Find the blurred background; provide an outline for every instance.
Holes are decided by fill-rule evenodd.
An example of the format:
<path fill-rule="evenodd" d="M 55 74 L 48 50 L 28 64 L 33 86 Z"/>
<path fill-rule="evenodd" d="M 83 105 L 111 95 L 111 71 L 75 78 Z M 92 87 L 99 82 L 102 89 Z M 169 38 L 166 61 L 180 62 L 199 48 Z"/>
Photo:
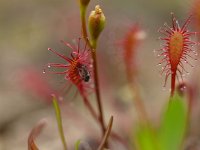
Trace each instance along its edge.
<path fill-rule="evenodd" d="M 62 149 L 53 108 L 51 102 L 50 92 L 59 91 L 65 82 L 62 76 L 43 74 L 43 70 L 48 62 L 63 62 L 57 57 L 46 49 L 50 47 L 66 55 L 70 53 L 59 41 L 63 39 L 71 43 L 81 35 L 79 9 L 78 1 L 70 0 L 0 0 L 0 7 L 0 95 L 0 150 L 26 150 L 28 137 L 31 130 L 38 121 L 44 118 L 47 120 L 47 125 L 42 133 L 37 139 L 37 145 L 42 150 L 46 149 L 51 150 Z M 184 0 L 91 0 L 88 10 L 88 13 L 93 10 L 96 4 L 100 4 L 106 17 L 106 26 L 104 31 L 101 35 L 98 47 L 98 62 L 101 90 L 106 121 L 108 121 L 110 115 L 114 115 L 114 124 L 113 128 L 117 133 L 123 137 L 127 137 L 129 132 L 134 126 L 136 115 L 134 106 L 127 88 L 127 82 L 122 54 L 122 48 L 115 43 L 121 40 L 133 24 L 138 23 L 145 34 L 145 38 L 140 43 L 136 51 L 136 56 L 134 61 L 136 62 L 138 74 L 137 79 L 140 86 L 140 91 L 150 117 L 156 126 L 164 105 L 167 101 L 170 92 L 169 87 L 163 90 L 164 77 L 160 77 L 159 72 L 161 68 L 157 66 L 159 58 L 153 53 L 154 49 L 159 49 L 160 45 L 158 29 L 166 22 L 171 25 L 170 12 L 174 12 L 181 25 L 192 10 L 194 1 Z M 84 106 L 80 96 L 74 98 L 75 88 L 72 92 L 65 94 L 62 109 L 63 120 L 66 137 L 71 150 L 76 140 L 81 139 L 90 143 L 95 143 L 95 139 L 99 139 L 101 134 L 98 126 L 92 118 Z M 200 139 L 200 130 L 198 127 L 200 120 L 199 101 L 197 96 L 195 104 L 191 127 L 186 145 L 194 142 L 197 146 Z M 199 61 L 192 63 L 197 66 L 193 70 L 189 66 L 190 74 L 184 78 L 193 85 L 199 85 Z M 193 26 L 189 27 L 194 30 Z M 96 106 L 95 100 L 93 103 Z"/>

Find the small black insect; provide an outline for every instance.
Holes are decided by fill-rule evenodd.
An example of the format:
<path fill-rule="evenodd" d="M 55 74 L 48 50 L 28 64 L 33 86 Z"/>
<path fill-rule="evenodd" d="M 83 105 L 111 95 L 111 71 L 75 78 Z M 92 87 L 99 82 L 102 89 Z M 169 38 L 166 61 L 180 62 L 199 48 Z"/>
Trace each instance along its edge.
<path fill-rule="evenodd" d="M 78 68 L 78 72 L 82 80 L 86 81 L 84 82 L 89 82 L 90 78 L 90 72 L 88 70 L 87 66 L 82 64 L 80 64 L 79 66 L 78 64 L 77 70 Z"/>

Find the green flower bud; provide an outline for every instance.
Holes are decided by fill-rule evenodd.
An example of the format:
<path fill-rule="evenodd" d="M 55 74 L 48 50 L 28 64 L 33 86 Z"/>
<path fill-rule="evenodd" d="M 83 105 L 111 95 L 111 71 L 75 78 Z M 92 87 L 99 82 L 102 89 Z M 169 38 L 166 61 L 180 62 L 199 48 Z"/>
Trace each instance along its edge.
<path fill-rule="evenodd" d="M 98 4 L 95 8 L 95 10 L 90 13 L 89 20 L 89 30 L 92 42 L 92 45 L 94 42 L 95 44 L 100 34 L 104 28 L 105 24 L 105 17 L 99 5 Z"/>

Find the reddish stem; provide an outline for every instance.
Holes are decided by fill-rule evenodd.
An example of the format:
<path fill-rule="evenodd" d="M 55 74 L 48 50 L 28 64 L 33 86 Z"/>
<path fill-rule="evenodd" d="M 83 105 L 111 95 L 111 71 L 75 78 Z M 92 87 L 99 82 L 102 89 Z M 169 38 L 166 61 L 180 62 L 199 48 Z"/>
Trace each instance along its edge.
<path fill-rule="evenodd" d="M 96 52 L 94 49 L 92 52 L 93 61 L 94 73 L 95 90 L 97 101 L 99 112 L 99 119 L 101 123 L 102 127 L 103 134 L 104 132 L 105 134 L 106 129 L 105 127 L 104 118 L 103 114 L 101 101 L 100 94 L 99 86 L 98 77 L 97 62 L 96 56 Z"/>
<path fill-rule="evenodd" d="M 81 93 L 85 106 L 87 107 L 92 116 L 95 120 L 95 122 L 96 120 L 98 124 L 99 122 L 101 126 L 101 122 L 98 116 L 93 107 L 86 96 L 85 95 L 84 93 Z M 111 132 L 111 137 L 116 140 L 120 142 L 127 148 L 129 147 L 126 145 L 128 145 L 126 141 L 123 139 L 116 133 L 112 131 Z"/>
<path fill-rule="evenodd" d="M 174 95 L 175 87 L 176 73 L 176 71 L 172 71 L 171 80 L 171 97 Z"/>
<path fill-rule="evenodd" d="M 81 94 L 85 105 L 86 106 L 93 117 L 94 118 L 96 119 L 94 120 L 99 120 L 95 118 L 98 118 L 98 116 L 91 104 L 88 99 L 85 95 L 86 94 Z"/>
<path fill-rule="evenodd" d="M 100 121 L 102 132 L 102 136 L 104 136 L 106 131 L 106 127 L 105 127 L 103 111 L 101 102 L 99 87 L 98 76 L 97 66 L 96 53 L 96 43 L 93 47 L 90 43 L 88 39 L 87 31 L 86 27 L 86 23 L 85 19 L 86 9 L 81 9 L 81 17 L 82 29 L 82 33 L 83 37 L 88 44 L 92 52 L 93 64 L 94 72 L 94 76 L 95 90 L 97 102 L 99 113 L 99 117 L 98 117 Z M 106 147 L 108 147 L 107 141 L 106 143 Z"/>

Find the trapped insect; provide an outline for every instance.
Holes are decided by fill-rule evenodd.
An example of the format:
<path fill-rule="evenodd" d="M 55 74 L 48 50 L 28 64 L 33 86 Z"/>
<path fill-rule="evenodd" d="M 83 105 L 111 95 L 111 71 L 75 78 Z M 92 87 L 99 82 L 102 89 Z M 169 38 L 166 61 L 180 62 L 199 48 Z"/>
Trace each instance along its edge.
<path fill-rule="evenodd" d="M 89 82 L 90 78 L 90 72 L 88 70 L 87 66 L 83 64 L 79 64 L 77 67 L 79 74 L 82 80 L 86 81 L 84 82 Z"/>

